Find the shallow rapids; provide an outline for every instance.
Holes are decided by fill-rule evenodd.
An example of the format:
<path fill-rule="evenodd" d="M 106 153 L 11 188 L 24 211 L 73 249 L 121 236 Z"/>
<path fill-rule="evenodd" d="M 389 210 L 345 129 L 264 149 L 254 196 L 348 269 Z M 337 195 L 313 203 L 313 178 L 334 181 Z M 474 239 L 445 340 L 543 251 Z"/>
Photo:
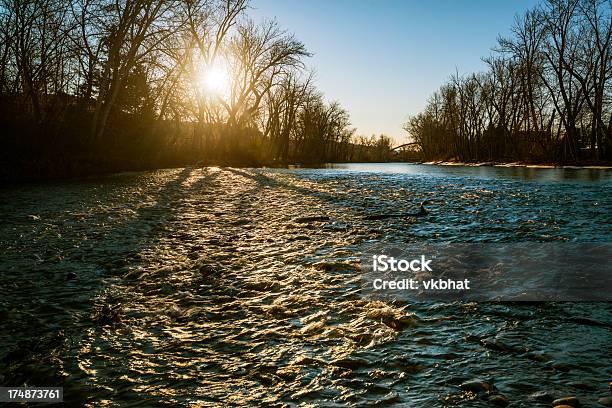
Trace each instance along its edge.
<path fill-rule="evenodd" d="M 612 377 L 612 305 L 608 303 L 498 303 L 386 302 L 363 295 L 359 266 L 362 245 L 383 240 L 398 242 L 608 242 L 612 240 L 612 171 L 598 170 L 446 167 L 390 164 L 386 165 L 343 165 L 322 169 L 268 169 L 190 168 L 120 174 L 99 178 L 8 187 L 0 189 L 0 385 L 63 386 L 65 399 L 86 406 L 348 406 L 492 406 L 491 396 L 500 394 L 514 406 L 550 406 L 551 397 L 576 396 L 584 406 L 597 406 L 597 397 L 609 395 L 608 382 Z M 427 199 L 428 216 L 369 220 L 368 214 L 412 213 Z M 485 393 L 465 384 L 475 380 L 487 385 Z"/>

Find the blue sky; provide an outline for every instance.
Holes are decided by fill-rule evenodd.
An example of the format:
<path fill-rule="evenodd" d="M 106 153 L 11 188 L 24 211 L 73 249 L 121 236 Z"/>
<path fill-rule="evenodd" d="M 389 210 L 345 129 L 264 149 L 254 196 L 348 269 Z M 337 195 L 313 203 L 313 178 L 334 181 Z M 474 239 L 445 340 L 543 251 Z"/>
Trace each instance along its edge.
<path fill-rule="evenodd" d="M 295 34 L 314 54 L 307 63 L 315 70 L 318 86 L 325 94 L 328 100 L 337 100 L 350 112 L 352 122 L 359 134 L 384 133 L 399 141 L 405 140 L 406 136 L 401 126 L 408 116 L 419 112 L 424 106 L 427 98 L 454 72 L 466 73 L 485 69 L 481 58 L 489 54 L 499 34 L 507 35 L 515 16 L 536 5 L 536 0 L 493 1 L 473 0 L 408 1 L 387 0 L 251 0 L 250 16 L 257 21 L 276 17 L 282 27 Z"/>

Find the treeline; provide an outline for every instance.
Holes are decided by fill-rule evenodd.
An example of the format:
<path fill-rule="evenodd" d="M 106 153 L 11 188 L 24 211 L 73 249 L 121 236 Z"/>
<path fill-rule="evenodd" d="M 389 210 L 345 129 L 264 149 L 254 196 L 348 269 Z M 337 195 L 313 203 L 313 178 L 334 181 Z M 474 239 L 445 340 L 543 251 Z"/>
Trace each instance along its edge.
<path fill-rule="evenodd" d="M 608 0 L 547 0 L 541 5 L 516 18 L 509 38 L 499 38 L 491 56 L 484 59 L 488 67 L 488 71 L 462 76 L 455 74 L 430 98 L 424 111 L 409 119 L 405 128 L 420 148 L 424 159 L 475 161 L 543 161 L 554 162 L 599 161 L 612 159 L 612 36 L 612 2 Z"/>
<path fill-rule="evenodd" d="M 355 155 L 354 134 L 347 111 L 337 103 L 328 103 L 316 86 L 303 61 L 310 55 L 304 44 L 273 21 L 257 24 L 248 18 L 247 0 L 0 0 L 0 125 L 4 130 L 0 139 L 0 159 L 4 173 L 19 172 L 73 173 L 203 162 L 248 164 L 345 160 Z"/>

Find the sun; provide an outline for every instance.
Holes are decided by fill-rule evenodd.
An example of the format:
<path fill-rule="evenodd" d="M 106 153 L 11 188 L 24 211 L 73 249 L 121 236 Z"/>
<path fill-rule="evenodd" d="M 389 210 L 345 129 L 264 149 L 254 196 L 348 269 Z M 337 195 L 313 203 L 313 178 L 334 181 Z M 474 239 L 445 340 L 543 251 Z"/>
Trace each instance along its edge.
<path fill-rule="evenodd" d="M 227 69 L 224 65 L 217 63 L 203 68 L 198 75 L 198 84 L 202 92 L 207 96 L 222 97 L 226 97 L 229 95 L 231 84 L 231 78 Z"/>

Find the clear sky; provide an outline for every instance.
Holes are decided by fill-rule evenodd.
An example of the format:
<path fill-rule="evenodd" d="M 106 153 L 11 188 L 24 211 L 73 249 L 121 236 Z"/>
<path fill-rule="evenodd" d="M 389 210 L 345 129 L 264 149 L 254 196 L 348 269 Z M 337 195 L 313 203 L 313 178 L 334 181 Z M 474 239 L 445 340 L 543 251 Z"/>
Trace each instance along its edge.
<path fill-rule="evenodd" d="M 401 142 L 407 139 L 402 127 L 408 116 L 419 112 L 424 106 L 428 97 L 454 72 L 467 73 L 485 69 L 481 58 L 489 54 L 499 34 L 507 35 L 515 16 L 536 5 L 538 0 L 442 0 L 438 1 L 416 0 L 251 0 L 251 16 L 257 21 L 276 17 L 281 25 L 302 41 L 314 55 L 307 63 L 316 71 L 317 84 L 329 100 L 338 100 L 350 113 L 352 122 L 358 133 L 367 135 L 384 133 Z"/>

